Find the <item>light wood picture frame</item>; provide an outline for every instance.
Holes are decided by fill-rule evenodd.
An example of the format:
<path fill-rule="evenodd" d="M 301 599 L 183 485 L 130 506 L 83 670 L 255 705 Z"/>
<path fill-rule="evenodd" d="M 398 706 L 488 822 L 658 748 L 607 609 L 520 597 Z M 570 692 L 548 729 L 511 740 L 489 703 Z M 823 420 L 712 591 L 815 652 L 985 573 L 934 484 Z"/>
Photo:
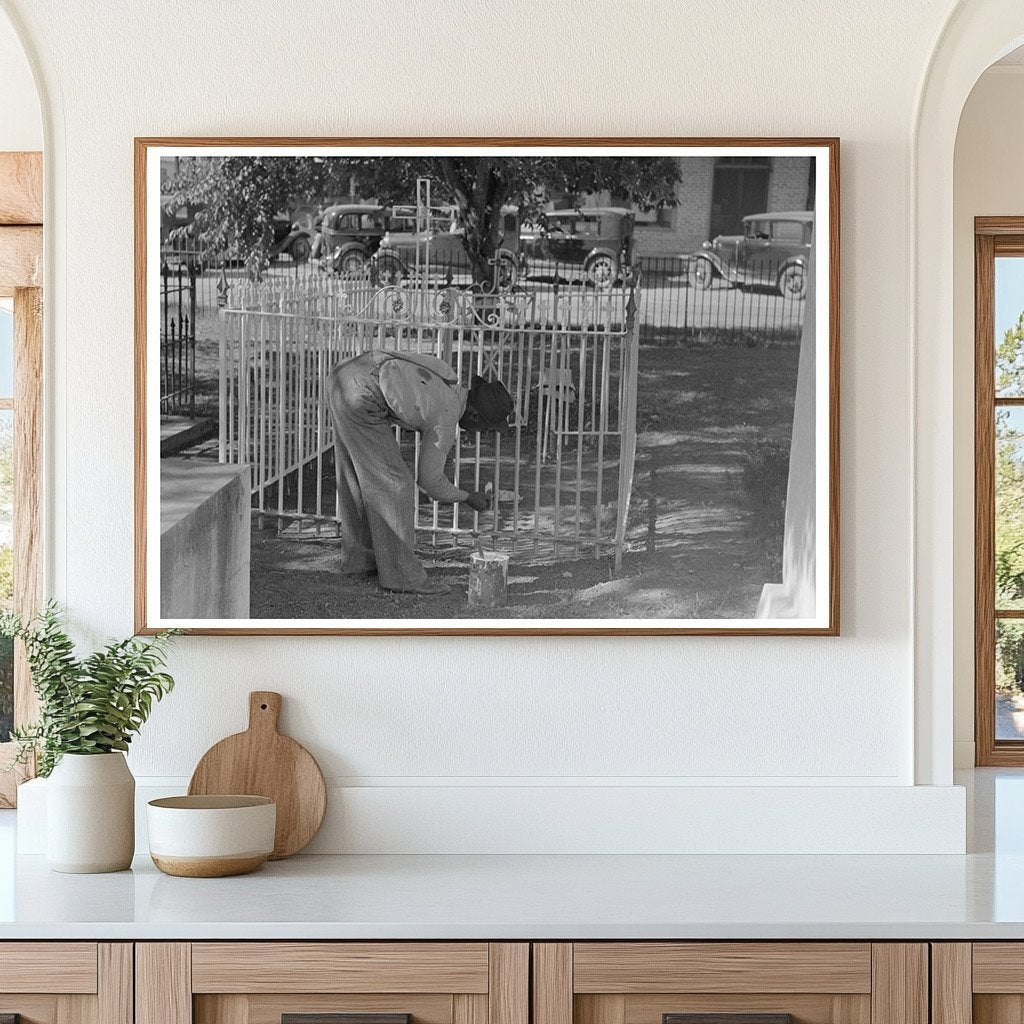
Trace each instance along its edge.
<path fill-rule="evenodd" d="M 202 634 L 491 635 L 838 635 L 839 623 L 839 140 L 832 138 L 227 138 L 135 139 L 136 525 L 136 629 L 147 634 L 172 625 Z M 376 423 L 355 442 L 344 386 L 365 370 L 382 419 L 394 429 L 394 452 Z M 400 405 L 420 374 L 429 410 Z M 433 447 L 451 452 L 440 481 Z"/>

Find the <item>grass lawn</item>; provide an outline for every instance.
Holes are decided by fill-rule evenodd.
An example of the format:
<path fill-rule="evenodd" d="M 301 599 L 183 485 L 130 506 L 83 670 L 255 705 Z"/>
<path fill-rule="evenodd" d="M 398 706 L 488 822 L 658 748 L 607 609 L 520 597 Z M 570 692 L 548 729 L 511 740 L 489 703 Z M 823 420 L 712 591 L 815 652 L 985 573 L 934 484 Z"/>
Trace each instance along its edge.
<path fill-rule="evenodd" d="M 781 556 L 784 494 L 799 348 L 718 344 L 705 346 L 651 347 L 641 349 L 638 398 L 638 460 L 628 535 L 629 549 L 617 578 L 608 559 L 514 562 L 510 571 L 509 606 L 501 613 L 487 612 L 484 617 L 533 618 L 746 618 L 754 613 L 763 583 L 778 579 Z M 386 594 L 371 581 L 340 577 L 337 541 L 281 537 L 271 521 L 253 529 L 253 618 L 439 618 L 472 617 L 466 606 L 468 548 L 423 547 L 420 554 L 430 574 L 453 587 L 449 596 L 424 598 Z"/>

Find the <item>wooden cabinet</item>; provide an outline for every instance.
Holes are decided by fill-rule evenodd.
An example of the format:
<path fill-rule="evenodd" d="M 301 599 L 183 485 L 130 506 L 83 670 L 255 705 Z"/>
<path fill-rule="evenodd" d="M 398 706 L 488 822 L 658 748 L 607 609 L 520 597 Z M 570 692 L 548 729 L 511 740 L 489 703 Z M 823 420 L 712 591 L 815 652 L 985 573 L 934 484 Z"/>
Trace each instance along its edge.
<path fill-rule="evenodd" d="M 540 943 L 533 946 L 533 1024 L 790 1024 L 887 1024 L 928 1024 L 929 947 L 922 943 L 636 942 L 610 943 Z"/>
<path fill-rule="evenodd" d="M 525 943 L 448 942 L 355 943 L 217 942 L 213 943 L 140 943 L 136 948 L 136 1024 L 281 1024 L 284 1016 L 290 1024 L 402 1024 L 407 1014 L 411 1024 L 529 1024 L 529 946 Z"/>
<path fill-rule="evenodd" d="M 1024 942 L 978 942 L 974 943 L 937 943 L 932 945 L 933 1011 L 934 1024 L 1018 1024 L 1024 1020 Z"/>
<path fill-rule="evenodd" d="M 1024 943 L 718 942 L 226 942 L 57 942 L 0 942 L 0 1016 L 19 1013 L 22 1024 L 1022 1024 L 1024 1020 Z"/>
<path fill-rule="evenodd" d="M 0 942 L 0 1016 L 17 1015 L 22 1024 L 132 1024 L 133 946 L 129 943 L 59 942 Z"/>

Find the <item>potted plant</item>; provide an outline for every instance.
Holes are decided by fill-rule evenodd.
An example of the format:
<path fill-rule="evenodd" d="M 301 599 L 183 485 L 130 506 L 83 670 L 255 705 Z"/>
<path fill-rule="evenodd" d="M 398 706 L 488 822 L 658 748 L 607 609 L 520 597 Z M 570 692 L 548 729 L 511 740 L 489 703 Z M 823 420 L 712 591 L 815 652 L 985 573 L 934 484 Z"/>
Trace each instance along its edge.
<path fill-rule="evenodd" d="M 47 859 L 52 870 L 77 873 L 119 871 L 129 867 L 134 853 L 134 779 L 123 756 L 133 736 L 148 718 L 154 704 L 173 689 L 173 678 L 162 670 L 173 631 L 150 638 L 132 638 L 115 642 L 79 659 L 55 604 L 50 603 L 37 618 L 25 624 L 13 611 L 0 612 L 0 634 L 22 641 L 41 711 L 37 722 L 11 732 L 18 749 L 14 765 L 35 758 L 38 776 L 47 777 Z"/>

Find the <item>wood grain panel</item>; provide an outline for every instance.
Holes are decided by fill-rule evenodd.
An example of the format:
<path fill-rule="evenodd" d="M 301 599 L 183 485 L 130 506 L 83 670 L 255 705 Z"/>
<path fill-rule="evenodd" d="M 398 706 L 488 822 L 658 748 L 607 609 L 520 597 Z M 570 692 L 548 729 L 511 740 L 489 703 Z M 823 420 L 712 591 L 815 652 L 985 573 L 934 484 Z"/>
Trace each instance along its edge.
<path fill-rule="evenodd" d="M 488 992 L 488 951 L 486 943 L 223 943 L 195 943 L 192 948 L 192 986 L 195 993 L 248 992 L 255 993 L 278 992 L 447 992 Z"/>
<path fill-rule="evenodd" d="M 871 949 L 867 943 L 631 943 L 577 943 L 574 947 L 574 991 L 581 993 L 709 992 L 760 993 L 791 992 L 866 993 L 871 992 Z"/>
<path fill-rule="evenodd" d="M 0 152 L 0 225 L 41 225 L 43 221 L 43 161 L 41 152 Z"/>
<path fill-rule="evenodd" d="M 97 1015 L 97 1000 L 95 996 L 72 995 L 59 995 L 56 1002 L 56 1024 L 98 1024 Z"/>
<path fill-rule="evenodd" d="M 624 1024 L 625 1016 L 625 997 L 621 995 L 609 994 L 605 995 L 585 994 L 574 995 L 574 1004 L 575 1024 Z"/>
<path fill-rule="evenodd" d="M 194 1024 L 246 1024 L 251 1018 L 250 996 L 242 994 L 196 996 L 193 1000 L 193 1016 Z M 280 1002 L 270 1011 L 274 1024 L 280 1024 L 281 1013 L 288 1011 L 282 1010 Z"/>
<path fill-rule="evenodd" d="M 529 1024 L 530 967 L 529 958 L 529 943 L 490 943 L 489 948 L 488 1010 L 489 1024 Z"/>
<path fill-rule="evenodd" d="M 970 943 L 934 943 L 931 947 L 931 1024 L 972 1024 L 972 948 Z"/>
<path fill-rule="evenodd" d="M 972 1011 L 974 1024 L 1024 1024 L 1024 996 L 1009 994 L 976 994 L 973 999 Z"/>
<path fill-rule="evenodd" d="M 573 1024 L 573 951 L 571 943 L 535 943 L 533 947 L 533 1024 Z"/>
<path fill-rule="evenodd" d="M 975 723 L 976 763 L 982 765 L 991 764 L 995 749 L 994 499 L 995 458 L 994 445 L 994 272 L 992 236 L 978 234 L 975 240 Z"/>
<path fill-rule="evenodd" d="M 452 1016 L 453 1024 L 488 1024 L 488 997 L 484 994 L 464 994 L 460 993 L 454 995 L 452 999 Z M 417 1017 L 416 1024 L 420 1024 Z"/>
<path fill-rule="evenodd" d="M 416 1024 L 451 1024 L 453 1017 L 453 998 L 448 994 L 360 993 L 356 994 L 273 994 L 196 996 L 196 1024 L 229 1024 L 221 1011 L 219 1020 L 205 1009 L 223 1001 L 240 1000 L 245 1004 L 246 1012 L 241 1019 L 244 1024 L 279 1024 L 283 1013 L 315 1014 L 338 1013 L 411 1013 Z M 454 997 L 483 1001 L 483 1013 L 486 1014 L 486 995 Z M 478 1024 L 487 1024 L 486 1016 Z"/>
<path fill-rule="evenodd" d="M 42 526 L 43 487 L 42 460 L 43 432 L 43 302 L 41 289 L 16 289 L 14 297 L 14 398 L 15 406 L 13 455 L 15 507 L 13 601 L 15 610 L 25 619 L 34 617 L 41 609 L 43 589 L 43 549 Z M 15 724 L 20 725 L 35 721 L 39 711 L 38 699 L 33 688 L 23 644 L 19 641 L 16 648 L 15 677 Z"/>
<path fill-rule="evenodd" d="M 625 996 L 624 1024 L 660 1024 L 664 1013 L 706 1013 L 710 1014 L 745 1013 L 791 1014 L 798 1024 L 870 1024 L 870 996 L 865 994 L 836 996 L 828 994 L 787 993 L 777 994 L 743 994 L 664 993 Z M 612 997 L 586 997 L 591 998 L 616 998 Z"/>
<path fill-rule="evenodd" d="M 98 975 L 97 982 L 97 1019 L 100 1024 L 134 1024 L 134 950 L 131 943 L 100 943 L 97 948 Z"/>
<path fill-rule="evenodd" d="M 97 990 L 97 944 L 88 942 L 3 942 L 0 958 L 0 992 L 17 993 L 95 994 Z"/>
<path fill-rule="evenodd" d="M 976 234 L 995 236 L 1016 235 L 1021 235 L 1024 228 L 1024 219 L 1018 216 L 977 216 L 975 220 L 975 230 Z"/>
<path fill-rule="evenodd" d="M 16 288 L 41 288 L 43 283 L 43 231 L 42 227 L 18 226 L 0 226 L 0 297 L 12 297 Z"/>
<path fill-rule="evenodd" d="M 135 977 L 135 1024 L 192 1024 L 191 947 L 188 943 L 144 943 L 136 944 L 135 951 L 136 972 Z"/>
<path fill-rule="evenodd" d="M 872 1024 L 929 1024 L 929 969 L 928 946 L 923 943 L 877 943 L 872 945 Z"/>
<path fill-rule="evenodd" d="M 21 1024 L 56 1024 L 58 1015 L 58 1000 L 64 998 L 53 994 L 14 994 L 0 993 L 0 1017 L 7 1016 L 20 1015 Z M 90 998 L 86 996 L 78 998 Z"/>
<path fill-rule="evenodd" d="M 973 944 L 973 992 L 978 993 L 1024 993 L 1024 943 L 981 942 Z"/>

